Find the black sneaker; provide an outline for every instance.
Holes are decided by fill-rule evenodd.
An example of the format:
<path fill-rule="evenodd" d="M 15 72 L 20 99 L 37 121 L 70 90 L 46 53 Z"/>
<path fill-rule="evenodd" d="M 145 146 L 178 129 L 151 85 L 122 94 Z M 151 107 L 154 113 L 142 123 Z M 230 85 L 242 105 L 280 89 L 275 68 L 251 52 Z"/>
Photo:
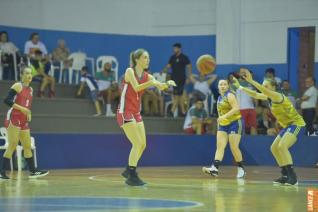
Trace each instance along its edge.
<path fill-rule="evenodd" d="M 128 185 L 133 186 L 142 186 L 146 184 L 146 183 L 141 180 L 138 176 L 137 173 L 132 173 L 134 174 L 129 174 L 127 180 L 124 182 Z"/>
<path fill-rule="evenodd" d="M 121 176 L 127 179 L 129 174 L 129 170 L 126 168 L 124 172 L 121 173 Z"/>
<path fill-rule="evenodd" d="M 43 177 L 49 174 L 49 171 L 35 170 L 37 171 L 31 172 L 30 173 L 29 178 L 33 179 L 41 177 Z"/>
<path fill-rule="evenodd" d="M 5 172 L 0 172 L 0 179 L 1 179 L 5 180 L 10 179 L 6 174 Z"/>
<path fill-rule="evenodd" d="M 287 180 L 287 176 L 281 176 L 281 177 L 273 181 L 273 184 L 285 184 Z"/>
<path fill-rule="evenodd" d="M 295 173 L 288 175 L 285 183 L 283 184 L 286 185 L 290 186 L 294 186 L 298 185 L 297 177 Z"/>

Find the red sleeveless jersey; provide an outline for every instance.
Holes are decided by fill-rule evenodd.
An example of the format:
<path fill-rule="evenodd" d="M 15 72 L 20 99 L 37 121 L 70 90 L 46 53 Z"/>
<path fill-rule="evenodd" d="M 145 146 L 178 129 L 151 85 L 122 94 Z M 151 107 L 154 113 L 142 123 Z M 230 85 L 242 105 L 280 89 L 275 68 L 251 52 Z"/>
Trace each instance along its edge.
<path fill-rule="evenodd" d="M 129 112 L 134 114 L 135 113 L 139 113 L 141 109 L 141 99 L 144 92 L 144 90 L 137 92 L 135 91 L 130 83 L 125 81 L 125 79 L 123 79 L 121 86 L 122 91 L 121 93 L 121 97 L 119 107 L 119 113 L 124 113 Z M 141 76 L 140 79 L 137 75 L 135 69 L 134 72 L 135 77 L 139 84 L 140 84 L 144 83 L 148 81 L 148 73 L 144 71 Z"/>
<path fill-rule="evenodd" d="M 31 109 L 32 103 L 33 94 L 33 90 L 32 87 L 26 87 L 22 85 L 22 89 L 21 92 L 17 93 L 15 97 L 14 103 L 29 109 Z M 26 120 L 27 118 L 22 112 L 16 109 L 12 108 L 10 108 L 7 114 L 7 120 L 10 120 L 11 117 L 17 117 L 22 120 Z"/>

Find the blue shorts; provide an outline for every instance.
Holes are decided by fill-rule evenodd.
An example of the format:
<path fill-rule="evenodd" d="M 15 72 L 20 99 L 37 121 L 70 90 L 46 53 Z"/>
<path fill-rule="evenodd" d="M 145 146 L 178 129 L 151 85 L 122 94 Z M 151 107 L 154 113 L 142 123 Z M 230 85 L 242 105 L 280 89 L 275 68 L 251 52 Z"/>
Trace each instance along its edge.
<path fill-rule="evenodd" d="M 90 91 L 90 96 L 93 102 L 97 101 L 97 99 L 99 91 L 97 90 L 92 90 L 94 91 Z"/>
<path fill-rule="evenodd" d="M 218 126 L 218 131 L 223 131 L 227 133 L 228 134 L 237 134 L 242 135 L 243 126 L 242 119 L 241 119 L 234 121 L 228 125 L 223 126 L 219 125 Z"/>
<path fill-rule="evenodd" d="M 278 135 L 281 137 L 283 137 L 285 133 L 289 132 L 293 134 L 297 137 L 300 135 L 304 135 L 305 133 L 305 128 L 304 126 L 290 125 L 288 127 L 284 128 L 281 130 L 280 131 Z"/>

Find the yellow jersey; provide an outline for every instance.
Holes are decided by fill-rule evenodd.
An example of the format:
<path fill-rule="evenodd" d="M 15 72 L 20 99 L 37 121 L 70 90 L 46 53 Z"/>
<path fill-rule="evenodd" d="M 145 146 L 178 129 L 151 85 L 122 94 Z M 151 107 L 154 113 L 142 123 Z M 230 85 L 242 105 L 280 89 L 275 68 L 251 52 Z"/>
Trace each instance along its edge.
<path fill-rule="evenodd" d="M 31 71 L 32 77 L 33 77 L 39 74 L 35 65 L 31 64 L 30 68 L 31 66 Z M 45 68 L 43 63 L 42 62 L 38 62 L 38 68 L 42 68 L 44 71 L 44 67 Z"/>
<path fill-rule="evenodd" d="M 224 96 L 220 95 L 217 102 L 217 107 L 218 115 L 219 117 L 229 112 L 232 108 L 228 100 L 228 96 L 231 92 L 234 95 L 230 90 L 223 95 Z M 232 122 L 240 119 L 241 118 L 241 114 L 240 111 L 239 111 L 234 114 L 228 117 L 220 122 L 219 125 L 224 126 L 231 124 Z"/>
<path fill-rule="evenodd" d="M 272 113 L 277 120 L 280 125 L 284 128 L 288 127 L 290 125 L 305 126 L 305 122 L 301 115 L 298 113 L 290 101 L 286 96 L 282 94 L 283 98 L 283 100 L 282 101 L 278 103 L 270 101 L 269 100 L 270 106 L 270 108 Z"/>

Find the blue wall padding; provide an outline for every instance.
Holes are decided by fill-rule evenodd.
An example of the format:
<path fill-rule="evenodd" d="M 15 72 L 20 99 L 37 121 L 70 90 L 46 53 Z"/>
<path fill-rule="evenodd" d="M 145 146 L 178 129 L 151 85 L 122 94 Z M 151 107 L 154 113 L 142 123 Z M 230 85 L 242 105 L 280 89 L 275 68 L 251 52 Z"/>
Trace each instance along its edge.
<path fill-rule="evenodd" d="M 69 134 L 34 134 L 36 141 L 38 157 L 38 163 L 40 167 L 51 169 L 80 168 L 111 167 L 122 167 L 127 165 L 128 156 L 130 149 L 130 144 L 124 135 L 117 135 L 113 134 L 105 135 L 99 135 L 87 134 L 83 135 Z M 215 136 L 163 135 L 147 135 L 147 147 L 140 162 L 140 166 L 174 166 L 209 165 L 214 157 L 215 149 Z M 247 165 L 276 165 L 270 151 L 270 146 L 274 138 L 269 136 L 243 136 L 241 144 L 244 160 Z M 303 137 L 291 148 L 294 158 L 295 165 L 302 166 L 312 166 L 318 159 L 317 151 L 318 147 L 318 141 L 317 137 Z M 225 153 L 223 164 L 229 165 L 233 164 L 233 158 L 228 147 Z"/>

